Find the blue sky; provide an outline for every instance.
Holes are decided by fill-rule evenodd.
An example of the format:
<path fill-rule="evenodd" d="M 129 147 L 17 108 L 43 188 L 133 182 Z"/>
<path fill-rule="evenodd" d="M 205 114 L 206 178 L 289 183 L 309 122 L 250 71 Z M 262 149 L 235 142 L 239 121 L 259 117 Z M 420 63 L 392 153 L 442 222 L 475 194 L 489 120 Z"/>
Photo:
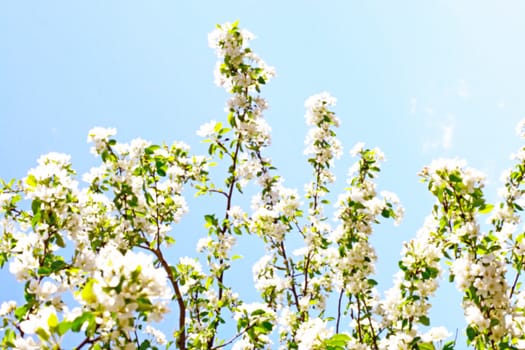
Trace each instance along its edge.
<path fill-rule="evenodd" d="M 378 268 L 382 289 L 390 286 L 402 242 L 414 235 L 431 208 L 432 199 L 415 175 L 423 166 L 438 157 L 460 157 L 489 175 L 488 194 L 493 201 L 500 172 L 511 164 L 508 156 L 521 145 L 513 126 L 525 116 L 525 76 L 523 39 L 525 35 L 525 2 L 517 0 L 379 1 L 274 1 L 56 1 L 2 1 L 0 5 L 0 178 L 23 177 L 40 155 L 52 151 L 70 153 L 80 174 L 97 164 L 86 143 L 87 131 L 94 126 L 116 127 L 123 142 L 139 136 L 156 142 L 182 140 L 190 144 L 198 152 L 206 152 L 194 132 L 209 119 L 222 120 L 227 94 L 213 84 L 214 53 L 207 45 L 207 35 L 217 23 L 238 20 L 258 37 L 252 44 L 253 49 L 277 70 L 277 76 L 262 92 L 271 105 L 266 117 L 273 129 L 273 144 L 269 153 L 289 186 L 301 189 L 308 179 L 309 169 L 302 153 L 304 146 L 304 100 L 312 94 L 327 90 L 338 99 L 336 111 L 343 123 L 338 133 L 347 151 L 358 141 L 382 148 L 387 157 L 380 180 L 380 188 L 397 192 L 406 208 L 406 218 L 401 226 L 395 228 L 388 223 L 379 227 L 375 239 L 380 260 Z M 452 329 L 461 326 L 461 310 L 444 312 L 439 303 L 453 300 L 459 304 L 460 298 L 451 288 L 440 293 L 436 302 L 436 325 L 444 324 Z M 346 171 L 352 161 L 347 152 L 337 164 L 338 190 L 343 188 Z M 190 215 L 185 225 L 200 225 L 199 215 Z M 0 296 L 10 293 L 1 289 Z"/>

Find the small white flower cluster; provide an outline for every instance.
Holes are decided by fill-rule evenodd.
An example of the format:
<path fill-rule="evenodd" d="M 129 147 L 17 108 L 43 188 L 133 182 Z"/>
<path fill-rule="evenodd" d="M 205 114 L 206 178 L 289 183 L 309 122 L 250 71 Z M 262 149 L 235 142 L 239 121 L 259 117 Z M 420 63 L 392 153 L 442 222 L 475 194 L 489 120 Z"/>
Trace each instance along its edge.
<path fill-rule="evenodd" d="M 116 135 L 117 132 L 115 128 L 110 128 L 96 127 L 91 129 L 88 133 L 87 142 L 90 143 L 95 143 L 91 151 L 92 154 L 97 155 L 101 153 L 107 146 L 110 137 Z"/>
<path fill-rule="evenodd" d="M 180 286 L 180 292 L 184 295 L 188 294 L 194 287 L 201 285 L 202 280 L 206 277 L 202 270 L 200 262 L 195 259 L 188 257 L 182 257 L 179 259 L 179 263 L 177 267 L 177 271 L 179 276 Z"/>
<path fill-rule="evenodd" d="M 146 321 L 159 321 L 168 310 L 167 306 L 172 296 L 165 271 L 155 268 L 151 256 L 129 250 L 134 233 L 140 235 L 142 241 L 157 240 L 161 243 L 172 222 L 176 222 L 187 209 L 181 193 L 183 182 L 190 178 L 198 179 L 206 171 L 204 158 L 187 156 L 187 146 L 177 143 L 170 148 L 150 145 L 147 141 L 137 139 L 128 144 L 119 144 L 108 138 L 116 133 L 114 129 L 94 128 L 87 139 L 95 143 L 94 151 L 102 156 L 104 164 L 83 177 L 90 182 L 90 189 L 78 191 L 69 156 L 55 153 L 41 157 L 36 168 L 31 170 L 23 183 L 24 198 L 31 200 L 31 213 L 24 213 L 18 223 L 23 232 L 31 227 L 33 232 L 26 234 L 11 230 L 10 271 L 18 280 L 27 282 L 26 292 L 30 294 L 35 305 L 19 324 L 26 334 L 37 334 L 40 341 L 56 340 L 56 327 L 61 312 L 70 323 L 83 314 L 93 315 L 102 340 L 120 346 L 120 340 L 116 342 L 120 332 L 136 330 L 134 321 L 139 317 Z M 63 304 L 63 295 L 66 290 L 76 291 L 75 298 L 82 305 L 68 312 Z M 75 253 L 70 263 L 55 253 L 67 243 L 66 238 L 74 242 Z M 29 336 L 12 341 L 20 348 L 39 348 L 43 346 Z M 109 188 L 118 189 L 115 201 L 109 200 L 105 195 Z M 128 218 L 131 211 L 136 214 L 132 221 Z M 163 338 L 157 333 L 156 338 L 160 342 Z"/>
<path fill-rule="evenodd" d="M 328 327 L 327 321 L 325 321 L 320 318 L 312 318 L 305 322 L 301 323 L 297 332 L 296 338 L 298 342 L 298 350 L 304 350 L 321 349 L 322 342 L 327 339 L 331 337 L 334 333 L 333 329 Z"/>
<path fill-rule="evenodd" d="M 15 301 L 5 301 L 7 302 L 2 302 L 2 304 L 0 306 L 0 317 L 2 317 L 16 310 L 17 304 Z"/>
<path fill-rule="evenodd" d="M 40 236 L 34 233 L 25 234 L 19 233 L 15 235 L 17 243 L 13 250 L 15 254 L 9 265 L 9 272 L 14 275 L 17 281 L 26 281 L 32 278 L 39 266 L 39 262 L 37 252 L 44 250 L 44 242 Z M 56 250 L 55 246 L 52 250 Z"/>
<path fill-rule="evenodd" d="M 133 224 L 135 232 L 140 231 L 152 239 L 163 240 L 169 231 L 171 223 L 177 223 L 188 210 L 185 198 L 182 194 L 184 183 L 191 179 L 199 180 L 207 175 L 207 160 L 201 156 L 189 156 L 189 146 L 181 142 L 175 142 L 171 147 L 153 145 L 149 142 L 141 139 L 135 139 L 128 143 L 120 143 L 105 141 L 96 150 L 102 157 L 103 163 L 100 167 L 92 169 L 83 179 L 90 182 L 90 191 L 86 192 L 81 200 L 87 204 L 101 203 L 90 208 L 100 208 L 102 212 L 83 213 L 83 223 L 97 223 L 99 219 L 112 218 L 109 214 L 116 210 L 125 218 L 131 213 L 141 213 L 134 217 Z M 115 231 L 122 233 L 116 239 L 119 245 L 128 241 L 130 223 L 126 220 L 119 220 Z M 96 197 L 107 188 L 116 183 L 121 184 L 117 191 L 115 201 L 109 203 Z M 112 129 L 107 131 L 90 132 L 90 135 L 106 135 L 115 133 Z M 93 138 L 95 143 L 101 138 Z M 88 235 L 89 239 L 93 239 L 93 235 Z M 95 232 L 97 227 L 92 227 Z"/>
<path fill-rule="evenodd" d="M 401 254 L 402 258 L 399 263 L 401 270 L 396 274 L 393 287 L 385 292 L 385 298 L 380 305 L 380 310 L 383 315 L 383 326 L 390 330 L 388 334 L 398 341 L 395 335 L 404 333 L 412 339 L 417 335 L 417 329 L 415 322 L 421 319 L 428 319 L 428 312 L 431 306 L 430 299 L 434 294 L 438 286 L 438 279 L 441 273 L 440 262 L 443 254 L 433 238 L 437 223 L 432 215 L 426 218 L 424 226 L 419 231 L 416 238 L 405 243 Z"/>
<path fill-rule="evenodd" d="M 233 344 L 232 350 L 244 350 L 266 348 L 273 343 L 272 342 L 269 335 L 273 329 L 266 325 L 273 324 L 276 317 L 275 312 L 268 307 L 265 303 L 242 303 L 237 309 L 234 314 L 234 318 L 238 323 L 239 329 L 247 329 L 248 331 L 243 333 L 241 338 Z"/>
<path fill-rule="evenodd" d="M 218 124 L 215 120 L 212 120 L 200 126 L 199 130 L 195 133 L 199 136 L 205 138 L 213 137 L 216 133 L 216 128 Z"/>
<path fill-rule="evenodd" d="M 28 318 L 20 323 L 19 327 L 26 335 L 35 335 L 38 331 L 39 335 L 44 334 L 50 337 L 51 334 L 50 325 L 56 324 L 58 320 L 55 308 L 51 306 L 46 306 L 39 309 L 35 313 L 30 314 Z M 33 349 L 42 348 L 43 343 L 38 345 L 32 337 L 27 337 L 23 338 L 21 337 L 16 340 L 17 349 Z M 51 344 L 56 340 L 50 339 Z"/>
<path fill-rule="evenodd" d="M 478 330 L 483 331 L 490 328 L 492 339 L 496 341 L 500 339 L 504 335 L 506 328 L 506 314 L 510 304 L 509 297 L 507 293 L 508 287 L 505 276 L 507 270 L 503 261 L 493 254 L 488 254 L 477 258 L 468 253 L 464 253 L 452 263 L 451 271 L 455 277 L 457 288 L 464 292 L 473 288 L 481 304 L 477 305 L 468 299 L 464 303 L 465 316 L 468 323 L 476 326 Z"/>
<path fill-rule="evenodd" d="M 263 60 L 251 51 L 248 47 L 248 42 L 256 38 L 253 34 L 247 30 L 238 28 L 238 23 L 226 23 L 219 26 L 208 35 L 208 42 L 210 47 L 215 49 L 216 53 L 219 58 L 224 58 L 226 63 L 231 65 L 231 67 L 240 67 L 247 60 L 251 61 L 259 65 L 260 69 L 266 73 L 264 77 L 269 78 L 273 77 L 275 73 L 273 68 L 266 65 Z M 235 74 L 241 71 L 230 72 L 226 73 L 219 63 L 216 69 L 215 75 L 217 84 L 228 89 L 235 86 L 248 87 L 253 84 L 253 77 L 248 74 Z"/>
<path fill-rule="evenodd" d="M 85 310 L 91 310 L 98 315 L 97 322 L 108 337 L 113 334 L 113 328 L 116 326 L 124 330 L 133 330 L 136 313 L 142 313 L 148 321 L 160 321 L 169 310 L 167 305 L 173 294 L 167 284 L 166 272 L 153 266 L 153 257 L 140 252 L 138 253 L 128 250 L 124 254 L 111 244 L 108 244 L 99 251 L 95 258 L 96 269 L 87 276 L 87 282 L 75 297 Z"/>
<path fill-rule="evenodd" d="M 471 194 L 475 187 L 483 188 L 486 175 L 479 171 L 473 168 L 467 167 L 465 160 L 453 159 L 438 159 L 433 161 L 430 165 L 422 170 L 421 175 L 429 177 L 429 181 L 431 185 L 431 191 L 441 187 L 446 186 L 451 182 L 460 182 L 464 185 L 460 188 L 462 194 Z"/>
<path fill-rule="evenodd" d="M 229 122 L 246 142 L 255 148 L 270 144 L 270 128 L 262 115 L 267 106 L 267 102 L 259 96 L 252 96 L 251 94 L 260 91 L 260 87 L 276 75 L 274 68 L 269 66 L 258 56 L 248 48 L 248 42 L 255 37 L 249 31 L 238 29 L 238 23 L 227 23 L 218 26 L 208 37 L 209 46 L 216 49 L 217 55 L 223 61 L 217 63 L 215 71 L 215 83 L 233 94 L 227 105 L 227 112 L 231 113 L 232 118 Z M 199 133 L 203 135 L 212 136 L 215 131 L 211 129 L 212 123 L 202 127 Z"/>
<path fill-rule="evenodd" d="M 305 140 L 306 148 L 304 152 L 307 155 L 312 156 L 311 159 L 322 168 L 329 168 L 333 163 L 333 159 L 341 157 L 342 151 L 342 146 L 340 141 L 335 137 L 335 133 L 332 129 L 340 126 L 340 119 L 329 108 L 335 105 L 336 99 L 331 96 L 326 92 L 308 97 L 305 103 L 306 111 L 305 117 L 307 124 L 312 126 L 307 135 Z M 323 177 L 332 179 L 334 177 L 327 174 Z"/>
<path fill-rule="evenodd" d="M 256 178 L 260 181 L 263 177 L 259 177 L 263 172 L 263 168 L 260 160 L 254 158 L 249 154 L 244 152 L 238 156 L 238 164 L 235 172 L 236 178 L 240 185 L 243 187 L 251 180 Z"/>
<path fill-rule="evenodd" d="M 52 210 L 60 210 L 57 214 L 59 217 L 65 215 L 63 211 L 68 209 L 65 202 L 67 196 L 76 195 L 78 184 L 72 177 L 75 172 L 71 169 L 70 155 L 52 152 L 42 156 L 38 160 L 38 166 L 30 170 L 25 180 L 25 186 L 24 190 L 28 199 L 51 203 L 55 206 Z M 58 208 L 55 204 L 63 204 Z"/>
<path fill-rule="evenodd" d="M 256 289 L 264 295 L 271 297 L 278 303 L 280 302 L 283 296 L 283 292 L 288 288 L 291 287 L 291 282 L 290 278 L 284 278 L 279 275 L 278 271 L 275 267 L 275 258 L 270 255 L 264 255 L 252 266 L 253 277 Z"/>
<path fill-rule="evenodd" d="M 370 180 L 379 169 L 379 164 L 383 156 L 380 151 L 365 149 L 363 144 L 359 144 L 354 151 L 356 155 L 359 154 L 361 158 L 354 167 L 357 171 L 350 173 L 355 176 L 348 180 L 349 186 L 344 194 L 340 195 L 336 204 L 335 218 L 340 224 L 330 235 L 329 240 L 336 245 L 326 249 L 325 254 L 330 271 L 329 275 L 335 288 L 345 293 L 349 298 L 349 307 L 352 311 L 351 327 L 356 331 L 365 332 L 361 326 L 362 322 L 374 324 L 373 328 L 379 329 L 377 322 L 365 314 L 377 308 L 379 299 L 374 287 L 375 283 L 371 278 L 375 271 L 376 253 L 369 241 L 369 237 L 373 231 L 373 225 L 377 222 L 380 215 L 400 220 L 403 212 L 396 195 L 390 192 L 382 192 L 383 198 L 378 197 L 375 183 Z M 355 304 L 350 301 L 354 298 L 364 305 L 358 309 Z"/>
<path fill-rule="evenodd" d="M 469 341 L 473 343 L 480 342 L 498 344 L 504 337 L 509 327 L 506 323 L 509 318 L 510 297 L 506 280 L 507 266 L 505 255 L 508 249 L 506 241 L 511 238 L 516 220 L 513 203 L 514 198 L 508 197 L 514 191 L 510 177 L 505 194 L 508 201 L 493 213 L 489 220 L 496 227 L 496 232 L 482 233 L 475 217 L 480 211 L 490 209 L 485 203 L 481 189 L 484 185 L 484 175 L 473 169 L 467 168 L 465 162 L 454 160 L 440 160 L 432 163 L 430 167 L 423 170 L 421 174 L 429 183 L 429 188 L 438 199 L 439 205 L 443 206 L 441 218 L 435 217 L 441 227 L 436 237 L 445 248 L 453 250 L 456 256 L 452 263 L 450 272 L 456 282 L 458 289 L 464 293 L 463 307 L 470 332 Z"/>
<path fill-rule="evenodd" d="M 147 325 L 144 330 L 145 334 L 150 334 L 154 339 L 157 344 L 162 345 L 166 345 L 167 343 L 166 335 L 161 331 L 149 325 Z"/>
<path fill-rule="evenodd" d="M 286 234 L 290 229 L 290 225 L 287 220 L 293 219 L 297 215 L 301 204 L 297 190 L 284 187 L 281 183 L 274 183 L 270 191 L 265 194 L 260 193 L 252 197 L 251 208 L 253 212 L 249 224 L 249 228 L 250 232 L 257 233 L 266 241 L 270 239 L 276 242 L 280 242 L 284 240 Z M 266 205 L 272 202 L 271 206 Z"/>

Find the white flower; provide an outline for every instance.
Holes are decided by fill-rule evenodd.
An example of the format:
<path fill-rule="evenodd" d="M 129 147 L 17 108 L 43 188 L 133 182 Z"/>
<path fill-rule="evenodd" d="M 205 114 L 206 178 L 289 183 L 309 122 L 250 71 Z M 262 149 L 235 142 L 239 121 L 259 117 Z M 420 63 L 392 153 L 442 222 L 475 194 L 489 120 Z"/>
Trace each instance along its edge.
<path fill-rule="evenodd" d="M 154 267 L 153 256 L 140 252 L 136 253 L 128 249 L 124 255 L 114 244 L 107 244 L 97 254 L 95 261 L 96 266 L 83 289 L 92 290 L 88 293 L 76 293 L 76 299 L 85 307 L 106 310 L 107 316 L 102 315 L 100 321 L 107 329 L 111 328 L 114 321 L 111 317 L 111 313 L 120 314 L 120 325 L 128 324 L 127 320 L 134 317 L 134 311 L 139 307 L 138 298 L 148 300 L 152 308 L 148 316 L 147 321 L 160 321 L 165 313 L 169 312 L 167 301 L 171 299 L 173 293 L 167 284 L 166 274 L 164 269 Z"/>
<path fill-rule="evenodd" d="M 333 112 L 330 112 L 327 107 L 334 106 L 337 100 L 333 97 L 327 92 L 323 92 L 309 97 L 305 102 L 305 106 L 307 110 L 305 117 L 308 125 L 317 125 L 321 123 L 326 124 L 333 123 L 336 127 L 339 126 L 340 122 Z"/>
<path fill-rule="evenodd" d="M 231 349 L 232 350 L 250 350 L 254 349 L 254 347 L 251 343 L 249 339 L 249 338 L 243 336 L 242 338 L 234 343 Z"/>
<path fill-rule="evenodd" d="M 91 153 L 95 155 L 101 153 L 104 149 L 106 145 L 105 144 L 110 137 L 116 134 L 116 128 L 109 128 L 95 127 L 88 132 L 87 143 L 93 142 L 95 145 L 91 149 Z"/>
<path fill-rule="evenodd" d="M 93 127 L 88 133 L 87 143 L 88 142 L 95 142 L 95 143 L 100 140 L 105 140 L 112 136 L 114 136 L 117 132 L 115 128 L 114 128 Z"/>
<path fill-rule="evenodd" d="M 50 152 L 50 153 L 40 156 L 37 162 L 40 166 L 44 166 L 50 164 L 54 164 L 58 166 L 59 167 L 63 167 L 67 166 L 71 164 L 71 156 L 66 154 L 54 152 Z"/>
<path fill-rule="evenodd" d="M 473 324 L 481 328 L 481 330 L 486 329 L 488 328 L 490 324 L 490 320 L 484 317 L 481 310 L 476 306 L 474 305 L 470 305 L 466 307 L 465 308 L 465 318 L 468 323 L 469 324 Z"/>
<path fill-rule="evenodd" d="M 83 174 L 82 179 L 85 182 L 90 184 L 103 179 L 104 174 L 106 170 L 106 165 L 101 165 L 103 166 L 96 167 L 92 167 L 87 173 Z"/>
<path fill-rule="evenodd" d="M 209 137 L 213 136 L 216 132 L 216 130 L 215 129 L 218 123 L 216 121 L 212 120 L 212 121 L 206 123 L 202 125 L 198 131 L 196 133 L 198 136 L 203 137 Z"/>
<path fill-rule="evenodd" d="M 198 240 L 196 247 L 197 252 L 202 252 L 208 248 L 213 241 L 212 240 L 210 237 L 203 237 Z"/>
<path fill-rule="evenodd" d="M 0 317 L 3 316 L 7 315 L 8 313 L 12 312 L 16 309 L 17 305 L 15 301 L 6 301 L 8 302 L 3 302 L 0 307 Z"/>
<path fill-rule="evenodd" d="M 246 214 L 242 209 L 242 208 L 237 205 L 235 205 L 228 210 L 228 215 L 230 216 L 230 220 L 234 227 L 238 227 L 243 225 L 246 221 Z"/>
<path fill-rule="evenodd" d="M 41 237 L 34 233 L 28 234 L 20 234 L 16 236 L 17 240 L 16 247 L 12 250 L 20 252 L 10 261 L 9 270 L 15 276 L 18 281 L 24 281 L 30 278 L 31 272 L 39 267 L 38 259 L 33 255 L 33 251 L 37 249 L 43 249 L 43 243 Z"/>
<path fill-rule="evenodd" d="M 49 328 L 48 322 L 49 318 L 53 315 L 57 316 L 54 308 L 48 306 L 40 309 L 35 313 L 30 314 L 28 318 L 20 323 L 20 328 L 24 333 L 31 334 L 35 334 L 38 329 L 41 328 L 47 333 Z"/>
<path fill-rule="evenodd" d="M 186 257 L 180 257 L 179 262 L 179 264 L 189 266 L 194 270 L 198 272 L 200 272 L 202 271 L 202 267 L 200 263 L 195 259 L 190 257 L 184 256 Z"/>
<path fill-rule="evenodd" d="M 327 329 L 327 322 L 319 318 L 312 318 L 306 322 L 302 323 L 299 328 L 297 332 L 296 339 L 298 343 L 298 350 L 309 350 L 321 344 L 323 340 L 330 338 L 333 334 L 333 329 Z"/>
<path fill-rule="evenodd" d="M 359 153 L 363 151 L 365 145 L 366 144 L 362 142 L 358 142 L 358 143 L 354 145 L 354 147 L 350 150 L 350 154 L 354 157 L 358 155 Z"/>
<path fill-rule="evenodd" d="M 147 325 L 144 331 L 145 331 L 145 333 L 152 335 L 157 343 L 161 345 L 163 345 L 167 344 L 167 342 L 165 334 L 161 331 L 148 325 Z"/>
<path fill-rule="evenodd" d="M 28 336 L 24 337 L 17 337 L 14 341 L 15 349 L 20 350 L 40 350 L 42 349 L 42 345 L 37 343 L 32 337 L 26 337 Z"/>
<path fill-rule="evenodd" d="M 447 338 L 451 335 L 445 327 L 434 327 L 427 332 L 422 335 L 421 337 L 424 342 L 434 342 L 443 340 Z"/>

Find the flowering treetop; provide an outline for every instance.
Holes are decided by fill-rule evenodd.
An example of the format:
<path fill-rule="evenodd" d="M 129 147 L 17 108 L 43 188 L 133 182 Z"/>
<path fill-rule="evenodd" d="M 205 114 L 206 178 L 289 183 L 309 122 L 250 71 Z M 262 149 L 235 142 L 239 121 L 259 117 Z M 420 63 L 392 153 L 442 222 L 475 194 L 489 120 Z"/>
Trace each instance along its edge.
<path fill-rule="evenodd" d="M 375 181 L 384 158 L 382 151 L 359 142 L 350 152 L 358 160 L 350 169 L 345 190 L 335 202 L 335 212 L 326 197 L 336 179 L 331 168 L 343 152 L 336 130 L 341 122 L 333 110 L 337 100 L 325 92 L 310 97 L 305 102 L 308 130 L 305 153 L 313 175 L 302 195 L 295 189 L 285 187 L 272 162 L 264 153 L 271 141 L 270 128 L 263 115 L 268 103 L 259 93 L 275 73 L 247 44 L 254 36 L 235 22 L 218 26 L 208 37 L 220 60 L 215 68 L 215 82 L 229 93 L 225 120 L 206 123 L 197 132 L 209 146 L 207 156 L 194 155 L 184 142 L 159 145 L 138 138 L 123 144 L 114 138 L 117 130 L 97 127 L 87 133 L 93 152 L 101 158 L 101 164 L 82 176 L 85 186 L 80 186 L 68 155 L 53 153 L 43 156 L 23 180 L 2 181 L 0 196 L 1 227 L 0 260 L 24 287 L 23 301 L 5 301 L 0 308 L 2 348 L 41 349 L 74 349 L 222 349 L 257 349 L 272 348 L 295 349 L 453 349 L 457 344 L 444 327 L 429 328 L 431 301 L 443 273 L 443 261 L 449 265 L 449 278 L 463 294 L 462 304 L 467 324 L 465 332 L 468 345 L 481 349 L 520 349 L 525 347 L 525 295 L 520 280 L 525 254 L 524 232 L 517 229 L 524 206 L 525 147 L 515 155 L 516 166 L 504 173 L 501 204 L 489 205 L 484 198 L 484 175 L 459 160 L 436 160 L 419 174 L 437 200 L 415 238 L 404 244 L 393 286 L 380 296 L 374 279 L 376 252 L 369 239 L 382 218 L 399 222 L 405 213 L 395 193 L 378 190 Z M 266 251 L 253 267 L 254 285 L 261 299 L 251 304 L 242 299 L 228 280 L 237 261 L 232 252 L 238 237 L 246 234 L 260 240 Z M 203 217 L 204 231 L 196 227 L 192 234 L 201 234 L 194 257 L 177 249 L 178 223 L 188 209 L 183 192 L 191 189 L 199 196 L 217 196 L 223 200 L 223 206 Z M 250 182 L 259 190 L 251 199 L 251 208 L 242 208 L 239 201 Z M 153 327 L 152 323 L 169 322 L 161 328 L 172 330 L 168 335 Z M 212 175 L 218 162 L 225 164 L 225 174 Z M 485 215 L 490 228 L 483 231 L 479 220 Z M 524 122 L 518 130 L 523 135 Z"/>

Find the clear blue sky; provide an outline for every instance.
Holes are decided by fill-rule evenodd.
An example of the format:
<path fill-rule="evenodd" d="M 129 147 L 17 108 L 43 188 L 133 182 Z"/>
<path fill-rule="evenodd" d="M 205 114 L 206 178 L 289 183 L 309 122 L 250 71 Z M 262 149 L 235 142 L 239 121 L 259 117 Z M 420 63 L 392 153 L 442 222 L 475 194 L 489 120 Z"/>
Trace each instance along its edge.
<path fill-rule="evenodd" d="M 308 96 L 326 90 L 338 98 L 337 112 L 343 123 L 338 134 L 348 151 L 358 140 L 382 148 L 387 157 L 379 187 L 397 192 L 406 208 L 406 217 L 402 226 L 381 225 L 376 235 L 381 289 L 390 287 L 402 241 L 414 235 L 431 208 L 432 200 L 415 173 L 436 157 L 460 157 L 489 175 L 489 197 L 494 200 L 500 172 L 511 164 L 508 156 L 521 145 L 513 126 L 525 116 L 525 100 L 521 95 L 525 89 L 525 2 L 518 0 L 378 1 L 273 1 L 26 1 L 0 2 L 0 178 L 23 177 L 41 154 L 53 151 L 71 153 L 76 168 L 83 173 L 96 163 L 86 143 L 87 131 L 94 126 L 117 127 L 119 140 L 127 141 L 138 136 L 156 142 L 183 140 L 200 152 L 205 150 L 194 133 L 204 121 L 224 119 L 223 108 L 227 95 L 213 84 L 214 52 L 207 47 L 207 35 L 217 23 L 238 20 L 258 37 L 251 45 L 277 72 L 277 77 L 262 91 L 271 106 L 266 116 L 273 129 L 273 144 L 269 152 L 289 187 L 301 188 L 308 178 L 309 170 L 302 152 L 305 132 L 303 103 Z M 451 313 L 439 304 L 449 300 L 459 305 L 460 299 L 451 288 L 438 295 L 434 325 L 461 326 L 461 310 Z M 345 157 L 337 163 L 338 189 L 343 187 L 346 170 L 352 161 L 346 151 Z M 0 295 L 8 295 L 3 286 Z"/>

